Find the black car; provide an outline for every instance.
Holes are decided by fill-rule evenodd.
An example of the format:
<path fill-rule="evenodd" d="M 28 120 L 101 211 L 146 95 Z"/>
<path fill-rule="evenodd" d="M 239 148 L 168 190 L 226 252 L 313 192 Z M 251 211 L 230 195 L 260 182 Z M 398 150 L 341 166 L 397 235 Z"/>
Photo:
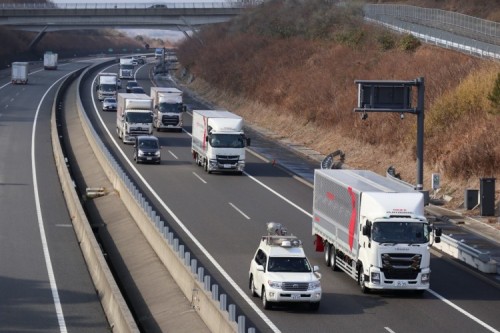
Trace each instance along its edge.
<path fill-rule="evenodd" d="M 132 93 L 139 94 L 145 94 L 145 92 L 143 88 L 139 86 L 135 86 L 137 87 L 132 87 L 130 92 Z"/>
<path fill-rule="evenodd" d="M 133 87 L 137 87 L 138 85 L 137 81 L 128 81 L 126 85 L 126 91 L 127 93 L 131 93 L 131 91 Z"/>
<path fill-rule="evenodd" d="M 159 143 L 159 139 L 155 136 L 151 135 L 141 135 L 136 137 L 135 141 L 134 148 L 133 158 L 136 163 L 152 163 L 161 164 L 161 147 Z"/>

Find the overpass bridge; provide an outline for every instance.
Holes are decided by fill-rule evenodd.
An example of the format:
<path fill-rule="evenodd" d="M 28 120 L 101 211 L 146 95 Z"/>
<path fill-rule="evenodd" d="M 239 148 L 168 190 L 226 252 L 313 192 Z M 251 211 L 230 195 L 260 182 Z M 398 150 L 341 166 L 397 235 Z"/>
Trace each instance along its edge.
<path fill-rule="evenodd" d="M 140 3 L 62 3 L 6 3 L 0 4 L 0 26 L 6 26 L 10 29 L 39 32 L 29 46 L 32 47 L 48 32 L 64 30 L 77 30 L 111 28 L 120 29 L 140 28 L 144 29 L 177 30 L 183 31 L 192 30 L 202 25 L 219 23 L 227 21 L 247 9 L 260 4 L 261 0 L 243 0 L 239 1 L 211 2 L 191 2 L 174 3 L 170 2 Z"/>

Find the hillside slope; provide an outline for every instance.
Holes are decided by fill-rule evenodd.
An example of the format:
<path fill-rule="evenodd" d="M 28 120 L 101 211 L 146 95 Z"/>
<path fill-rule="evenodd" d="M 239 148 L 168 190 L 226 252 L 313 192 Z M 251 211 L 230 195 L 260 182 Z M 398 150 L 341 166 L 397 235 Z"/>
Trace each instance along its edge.
<path fill-rule="evenodd" d="M 449 206 L 459 206 L 463 201 L 464 188 L 479 188 L 479 177 L 500 177 L 500 109 L 488 97 L 500 83 L 497 79 L 500 67 L 498 63 L 472 57 L 456 52 L 422 44 L 410 36 L 395 35 L 377 26 L 368 25 L 363 22 L 359 5 L 334 6 L 324 1 L 297 1 L 274 0 L 228 23 L 204 28 L 198 33 L 198 38 L 184 42 L 178 47 L 179 58 L 184 68 L 190 73 L 191 87 L 217 103 L 245 117 L 249 122 L 272 130 L 278 138 L 286 138 L 326 154 L 340 148 L 346 153 L 347 163 L 352 168 L 366 168 L 382 173 L 392 164 L 405 180 L 415 184 L 416 164 L 415 156 L 416 120 L 410 115 L 401 120 L 399 115 L 371 114 L 365 122 L 353 111 L 357 98 L 356 79 L 407 80 L 424 77 L 426 86 L 425 103 L 426 117 L 424 189 L 431 188 L 431 173 L 441 173 L 444 194 L 454 197 Z M 413 4 L 433 3 L 449 9 L 469 1 L 404 1 Z M 489 14 L 497 11 L 490 6 Z"/>

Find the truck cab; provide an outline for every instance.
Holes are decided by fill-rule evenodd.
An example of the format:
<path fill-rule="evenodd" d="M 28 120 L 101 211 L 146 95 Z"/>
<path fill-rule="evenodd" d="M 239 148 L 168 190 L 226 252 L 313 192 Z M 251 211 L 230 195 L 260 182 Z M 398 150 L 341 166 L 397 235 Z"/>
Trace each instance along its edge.
<path fill-rule="evenodd" d="M 268 234 L 261 237 L 259 245 L 250 265 L 249 276 L 249 286 L 252 296 L 261 298 L 263 306 L 266 310 L 279 303 L 306 303 L 313 310 L 318 310 L 322 294 L 320 280 L 321 276 L 318 272 L 318 266 L 311 266 L 302 247 L 302 243 L 296 236 L 288 235 L 286 229 L 279 223 L 271 222 L 267 224 Z"/>

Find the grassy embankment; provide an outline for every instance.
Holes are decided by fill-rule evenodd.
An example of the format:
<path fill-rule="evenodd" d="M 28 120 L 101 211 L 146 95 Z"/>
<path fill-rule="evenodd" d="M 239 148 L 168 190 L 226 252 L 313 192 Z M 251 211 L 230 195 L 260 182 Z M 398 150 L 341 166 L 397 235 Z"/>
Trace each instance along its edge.
<path fill-rule="evenodd" d="M 457 208 L 463 201 L 464 188 L 479 188 L 479 177 L 500 177 L 500 108 L 487 97 L 492 94 L 500 68 L 499 63 L 420 43 L 413 37 L 393 34 L 377 26 L 364 24 L 358 4 L 338 7 L 323 1 L 307 1 L 272 1 L 228 23 L 203 28 L 196 39 L 186 41 L 179 46 L 178 53 L 181 63 L 194 78 L 190 86 L 219 105 L 241 115 L 252 124 L 272 130 L 277 138 L 286 138 L 296 143 L 308 146 L 324 154 L 340 149 L 346 153 L 346 163 L 353 168 L 370 169 L 383 174 L 388 166 L 393 165 L 405 180 L 415 184 L 416 172 L 416 117 L 408 115 L 402 121 L 399 114 L 373 113 L 364 122 L 353 110 L 357 100 L 357 88 L 354 79 L 375 80 L 412 80 L 423 76 L 425 80 L 425 165 L 424 188 L 431 188 L 431 173 L 441 173 L 442 193 L 454 198 L 448 205 Z"/>

